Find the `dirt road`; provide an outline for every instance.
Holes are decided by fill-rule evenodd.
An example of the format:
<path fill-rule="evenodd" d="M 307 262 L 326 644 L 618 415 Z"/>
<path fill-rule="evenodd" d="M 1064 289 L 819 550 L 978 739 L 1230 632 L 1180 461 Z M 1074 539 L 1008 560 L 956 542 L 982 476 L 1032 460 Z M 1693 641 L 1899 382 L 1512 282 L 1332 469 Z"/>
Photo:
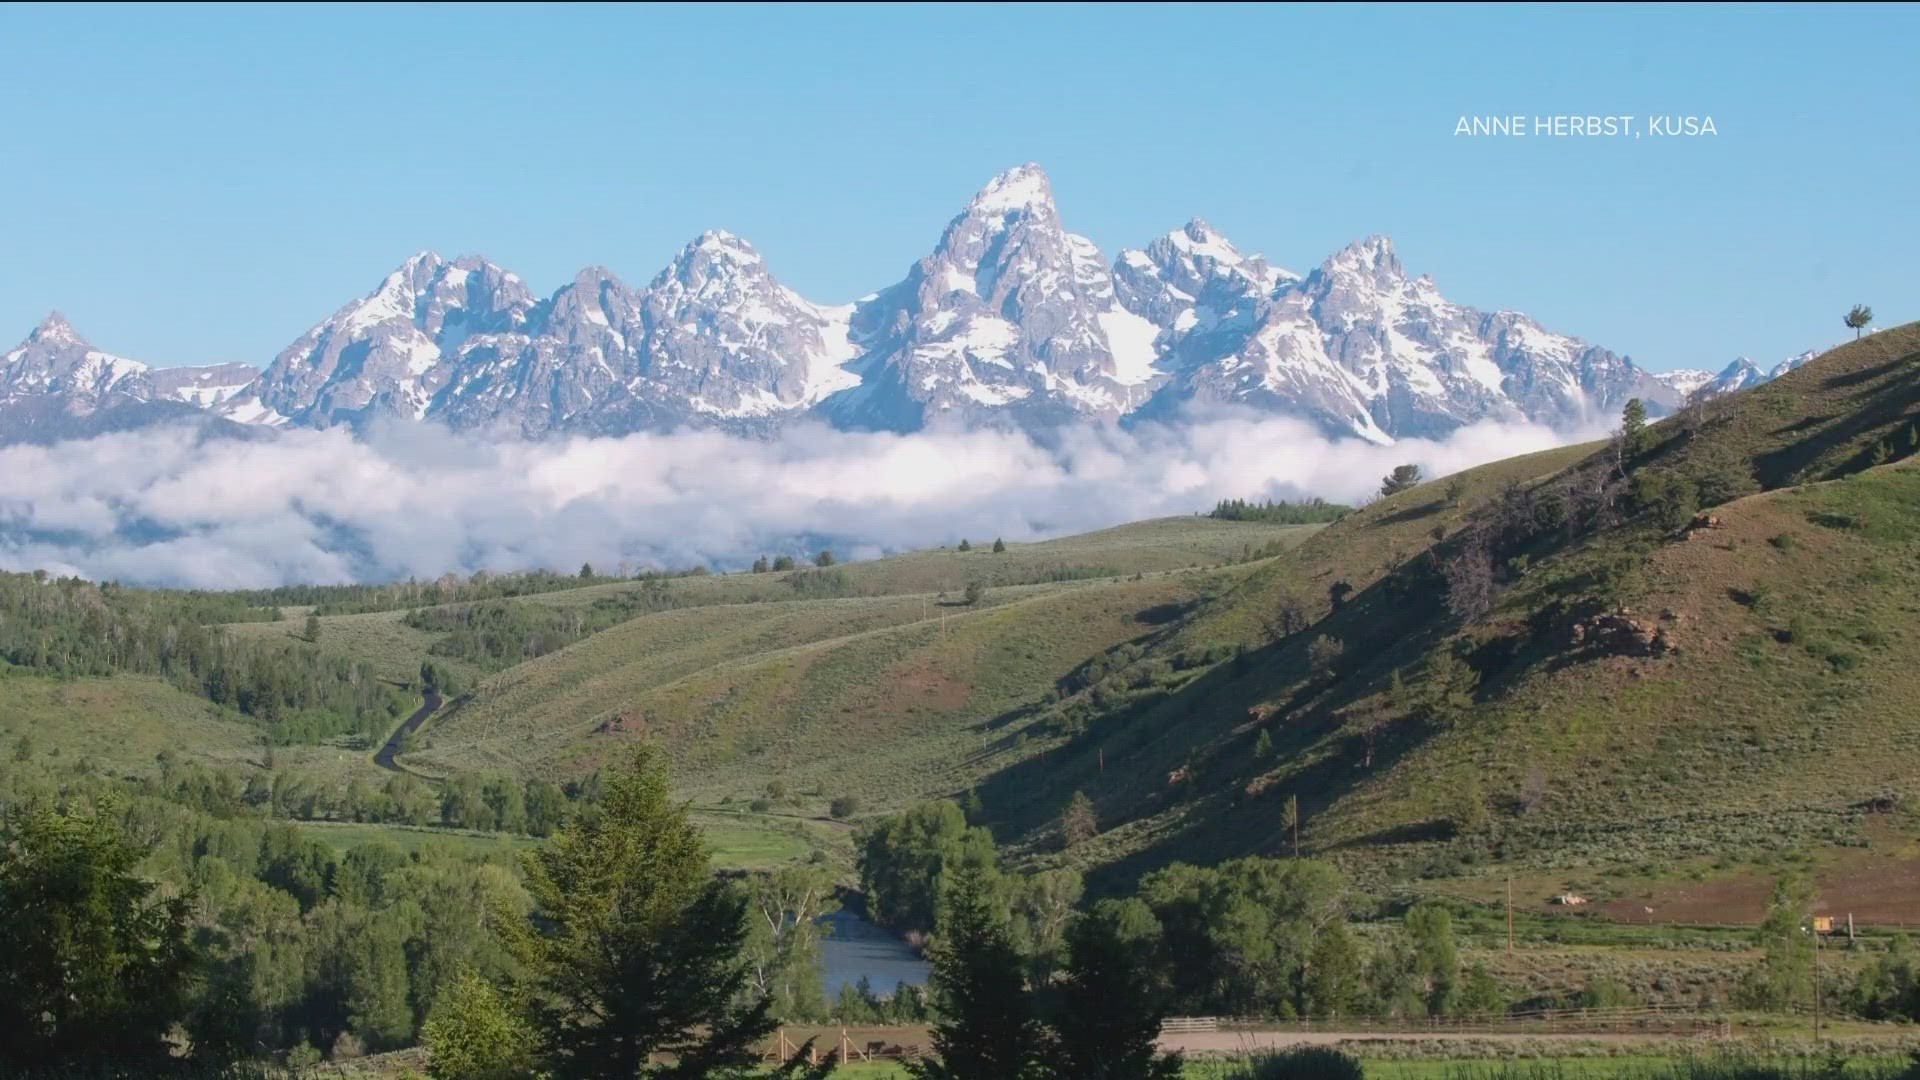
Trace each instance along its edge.
<path fill-rule="evenodd" d="M 427 719 L 442 706 L 443 700 L 436 690 L 428 690 L 424 697 L 422 706 L 401 725 L 375 755 L 374 762 L 378 767 L 394 772 L 406 772 L 394 760 L 408 736 L 418 731 Z"/>

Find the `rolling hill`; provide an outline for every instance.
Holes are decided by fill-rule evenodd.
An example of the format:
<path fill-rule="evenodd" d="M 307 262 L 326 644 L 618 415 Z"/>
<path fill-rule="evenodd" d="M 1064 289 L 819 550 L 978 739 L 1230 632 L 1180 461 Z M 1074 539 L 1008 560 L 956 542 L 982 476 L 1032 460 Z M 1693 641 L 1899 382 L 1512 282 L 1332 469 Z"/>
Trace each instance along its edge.
<path fill-rule="evenodd" d="M 1379 500 L 1256 570 L 1117 671 L 1143 692 L 1060 702 L 1055 712 L 1083 711 L 1075 732 L 982 787 L 1003 836 L 1022 839 L 1035 859 L 1098 863 L 1122 877 L 1152 865 L 1290 850 L 1282 806 L 1298 797 L 1304 849 L 1333 857 L 1375 881 L 1468 873 L 1491 862 L 1564 874 L 1603 866 L 1654 872 L 1864 843 L 1875 828 L 1910 833 L 1920 761 L 1920 491 L 1920 326 L 1907 325 L 1840 347 L 1769 385 L 1715 400 L 1652 427 L 1635 453 L 1596 443 L 1505 461 Z M 1058 854 L 1051 824 L 1076 789 L 1094 797 L 1106 833 L 1082 852 Z M 1185 678 L 1138 675 L 1178 668 L 1179 657 L 1225 645 L 1248 651 Z"/>

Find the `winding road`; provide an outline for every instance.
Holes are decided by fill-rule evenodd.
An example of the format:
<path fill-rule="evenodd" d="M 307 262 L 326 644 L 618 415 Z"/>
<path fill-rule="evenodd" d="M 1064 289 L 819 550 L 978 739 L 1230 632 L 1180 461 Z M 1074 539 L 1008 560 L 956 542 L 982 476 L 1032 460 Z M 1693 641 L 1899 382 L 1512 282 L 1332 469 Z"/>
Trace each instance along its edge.
<path fill-rule="evenodd" d="M 374 762 L 378 767 L 397 773 L 409 773 L 395 762 L 395 756 L 400 752 L 407 737 L 416 732 L 432 714 L 441 708 L 443 700 L 437 691 L 430 689 L 425 693 L 422 706 L 396 729 L 374 757 Z"/>

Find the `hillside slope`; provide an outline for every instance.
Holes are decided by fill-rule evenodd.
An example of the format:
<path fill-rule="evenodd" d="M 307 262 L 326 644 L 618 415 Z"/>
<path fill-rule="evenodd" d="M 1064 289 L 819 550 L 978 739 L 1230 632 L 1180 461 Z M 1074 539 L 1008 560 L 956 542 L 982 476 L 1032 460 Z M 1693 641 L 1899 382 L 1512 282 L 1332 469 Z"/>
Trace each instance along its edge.
<path fill-rule="evenodd" d="M 1907 460 L 1920 445 L 1920 326 L 1906 325 L 1839 348 L 1763 387 L 1718 399 L 1655 426 L 1636 453 L 1597 443 L 1499 463 L 1385 499 L 1331 526 L 1192 616 L 1112 677 L 1148 689 L 1061 701 L 1056 740 L 1043 755 L 998 775 L 982 790 L 1004 836 L 1022 839 L 1034 859 L 1101 863 L 1120 876 L 1172 859 L 1205 860 L 1291 848 L 1281 809 L 1290 796 L 1302 806 L 1302 844 L 1377 878 L 1452 872 L 1491 860 L 1551 867 L 1752 855 L 1819 842 L 1862 843 L 1863 808 L 1888 808 L 1920 769 L 1920 633 L 1920 471 Z M 1058 853 L 1052 824 L 1075 789 L 1094 797 L 1106 834 L 1081 851 Z M 1233 645 L 1245 653 L 1187 676 L 1145 680 L 1132 674 Z"/>

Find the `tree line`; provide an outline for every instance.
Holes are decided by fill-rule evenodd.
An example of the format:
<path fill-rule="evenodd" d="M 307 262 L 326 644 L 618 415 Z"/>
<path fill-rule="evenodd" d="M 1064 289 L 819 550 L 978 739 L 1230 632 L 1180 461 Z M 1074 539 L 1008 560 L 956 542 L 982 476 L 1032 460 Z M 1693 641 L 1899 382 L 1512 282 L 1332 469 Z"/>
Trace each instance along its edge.
<path fill-rule="evenodd" d="M 834 906 L 831 875 L 813 864 L 746 876 L 720 876 L 655 752 L 643 746 L 603 776 L 600 796 L 516 861 L 375 843 L 337 850 L 286 824 L 223 818 L 76 768 L 57 773 L 30 760 L 0 762 L 0 1024 L 0 1056 L 41 1066 L 107 1054 L 117 1063 L 275 1058 L 296 1063 L 422 1042 L 435 1080 L 738 1076 L 753 1068 L 778 1021 L 812 1015 L 931 1019 L 933 1054 L 912 1066 L 918 1076 L 946 1080 L 1171 1080 L 1180 1066 L 1155 1046 L 1167 1015 L 1472 1016 L 1502 1011 L 1502 989 L 1480 966 L 1462 964 L 1449 911 L 1418 903 L 1394 919 L 1358 922 L 1341 872 L 1318 860 L 1243 858 L 1212 867 L 1174 865 L 1144 876 L 1132 892 L 1088 902 L 1073 870 L 1020 874 L 1000 866 L 990 840 L 950 804 L 928 804 L 879 823 L 859 838 L 871 914 L 924 933 L 933 973 L 927 993 L 904 989 L 887 1000 L 859 987 L 830 1007 L 819 998 L 817 921 Z M 1791 996 L 1804 970 L 1803 900 L 1776 898 L 1775 913 L 1755 936 L 1765 955 L 1752 986 Z M 1892 1015 L 1915 1004 L 1915 966 L 1897 949 L 1837 995 Z M 775 1075 L 801 1075 L 798 1057 Z"/>
<path fill-rule="evenodd" d="M 1293 525 L 1334 522 L 1352 511 L 1351 507 L 1315 497 L 1298 501 L 1276 500 L 1264 500 L 1257 502 L 1241 499 L 1222 500 L 1206 515 L 1210 518 L 1233 521 L 1246 521 Z"/>
<path fill-rule="evenodd" d="M 370 665 L 324 654 L 304 643 L 243 641 L 217 624 L 270 617 L 278 613 L 249 606 L 231 594 L 139 590 L 70 578 L 50 580 L 42 574 L 0 574 L 0 662 L 65 677 L 141 674 L 161 677 L 186 691 L 235 710 L 260 724 L 277 743 L 318 742 L 344 735 L 370 737 L 384 733 L 411 704 L 402 689 L 378 679 Z"/>

